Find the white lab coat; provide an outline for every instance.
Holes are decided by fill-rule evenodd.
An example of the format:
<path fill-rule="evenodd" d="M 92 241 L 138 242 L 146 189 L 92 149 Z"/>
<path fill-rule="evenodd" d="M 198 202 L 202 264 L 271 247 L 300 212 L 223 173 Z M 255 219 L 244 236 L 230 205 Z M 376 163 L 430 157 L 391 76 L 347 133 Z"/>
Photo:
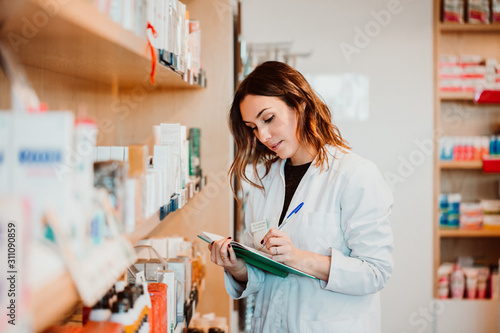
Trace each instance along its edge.
<path fill-rule="evenodd" d="M 279 332 L 318 332 L 358 332 L 362 333 L 381 332 L 379 291 L 384 288 L 392 272 L 393 262 L 392 258 L 393 238 L 388 218 L 393 203 L 392 192 L 375 165 L 353 153 L 343 153 L 332 147 L 328 147 L 329 168 L 320 172 L 313 162 L 300 183 L 290 203 L 287 215 L 301 202 L 305 202 L 302 208 L 283 228 L 297 248 L 332 257 L 328 281 L 321 281 L 289 274 L 285 279 L 248 265 L 248 282 L 244 288 L 226 272 L 225 277 L 226 291 L 236 300 L 257 292 L 252 323 L 252 332 L 274 333 Z M 275 163 L 263 181 L 265 192 L 253 187 L 250 191 L 245 215 L 246 231 L 244 243 L 252 245 L 252 235 L 249 231 L 251 222 L 267 219 L 273 220 L 271 227 L 275 227 L 282 210 L 285 190 L 284 171 L 284 160 Z"/>

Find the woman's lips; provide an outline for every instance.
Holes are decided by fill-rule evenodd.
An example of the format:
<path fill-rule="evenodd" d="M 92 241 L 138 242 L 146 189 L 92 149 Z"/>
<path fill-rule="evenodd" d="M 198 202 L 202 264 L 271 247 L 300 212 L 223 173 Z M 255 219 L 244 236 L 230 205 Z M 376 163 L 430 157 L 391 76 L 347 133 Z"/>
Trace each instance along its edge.
<path fill-rule="evenodd" d="M 280 142 L 279 142 L 276 144 L 270 147 L 272 149 L 270 150 L 276 151 L 280 146 L 282 142 L 281 140 Z"/>

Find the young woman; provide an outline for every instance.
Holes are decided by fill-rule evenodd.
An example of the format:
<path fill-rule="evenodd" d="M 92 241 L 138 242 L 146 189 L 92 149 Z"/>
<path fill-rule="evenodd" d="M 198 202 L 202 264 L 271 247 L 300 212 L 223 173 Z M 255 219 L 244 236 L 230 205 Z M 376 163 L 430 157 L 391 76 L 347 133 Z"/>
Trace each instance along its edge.
<path fill-rule="evenodd" d="M 274 259 L 314 276 L 317 280 L 292 274 L 282 278 L 247 264 L 236 256 L 228 238 L 210 244 L 211 260 L 224 268 L 226 289 L 232 298 L 237 299 L 256 293 L 256 301 L 251 332 L 381 332 L 379 291 L 384 288 L 392 272 L 393 237 L 388 219 L 393 201 L 391 191 L 374 164 L 351 152 L 336 126 L 332 124 L 330 111 L 299 72 L 284 63 L 266 62 L 257 67 L 239 86 L 235 94 L 229 117 L 230 128 L 236 142 L 235 159 L 231 167 L 230 175 L 251 184 L 245 215 L 246 234 L 243 243 L 258 248 L 262 243 Z M 252 222 L 269 220 L 269 230 L 262 233 L 252 231 Z M 279 224 L 303 201 L 303 207 L 278 231 Z M 251 162 L 254 170 L 252 178 L 245 175 L 245 168 Z"/>

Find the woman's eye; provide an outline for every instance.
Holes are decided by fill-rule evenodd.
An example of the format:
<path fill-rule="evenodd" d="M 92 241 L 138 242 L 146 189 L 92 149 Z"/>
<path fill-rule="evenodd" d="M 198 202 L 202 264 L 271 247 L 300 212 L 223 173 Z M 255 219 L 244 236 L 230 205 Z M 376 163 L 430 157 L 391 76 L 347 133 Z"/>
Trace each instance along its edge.
<path fill-rule="evenodd" d="M 249 128 L 253 131 L 257 130 L 257 127 L 251 127 Z"/>
<path fill-rule="evenodd" d="M 274 119 L 274 115 L 269 118 L 265 120 L 265 123 L 269 123 Z"/>

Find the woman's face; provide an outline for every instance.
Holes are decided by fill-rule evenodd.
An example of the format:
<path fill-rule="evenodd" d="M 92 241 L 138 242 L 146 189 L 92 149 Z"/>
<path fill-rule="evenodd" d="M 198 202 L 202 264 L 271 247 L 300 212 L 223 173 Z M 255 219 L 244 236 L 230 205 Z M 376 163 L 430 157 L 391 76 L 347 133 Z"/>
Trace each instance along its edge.
<path fill-rule="evenodd" d="M 297 121 L 297 116 L 293 109 L 287 106 L 287 104 L 277 97 L 273 97 L 256 95 L 247 95 L 240 104 L 241 115 L 245 125 L 251 128 L 254 134 L 259 141 L 277 154 L 282 159 L 290 158 L 292 165 L 301 165 L 312 161 L 314 157 L 298 140 L 296 135 Z"/>

